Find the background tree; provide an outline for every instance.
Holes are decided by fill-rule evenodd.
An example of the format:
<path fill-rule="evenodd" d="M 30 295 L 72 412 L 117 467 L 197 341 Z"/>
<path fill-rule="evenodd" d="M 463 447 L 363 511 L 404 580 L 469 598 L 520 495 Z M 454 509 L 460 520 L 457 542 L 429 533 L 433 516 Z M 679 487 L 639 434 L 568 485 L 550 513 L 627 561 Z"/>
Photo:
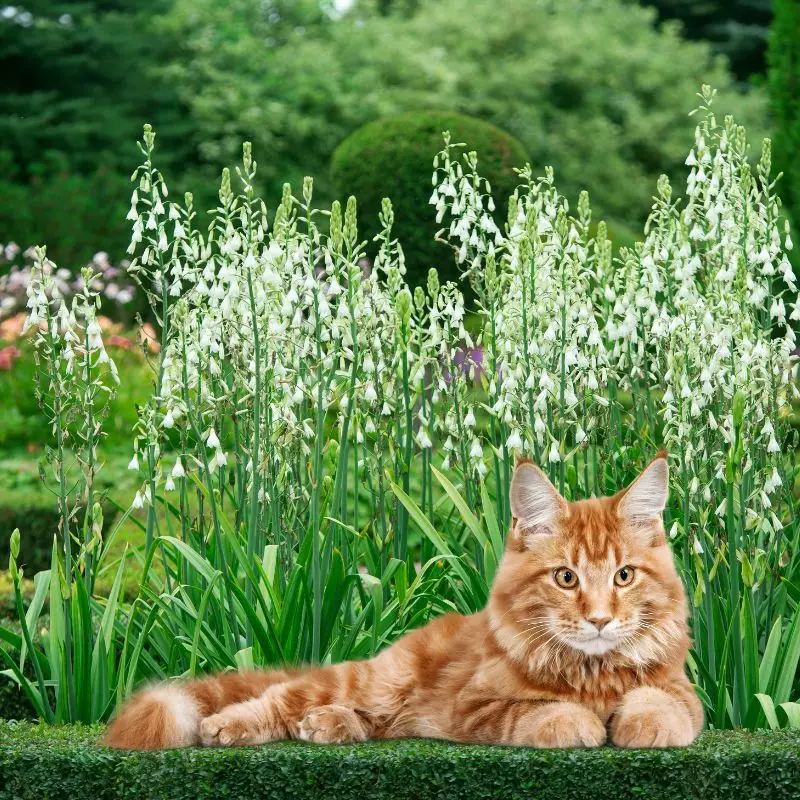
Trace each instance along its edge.
<path fill-rule="evenodd" d="M 0 162 L 3 166 L 0 188 L 0 242 L 14 238 L 24 246 L 47 240 L 54 257 L 70 264 L 89 258 L 95 250 L 116 247 L 129 191 L 125 183 L 137 156 L 135 143 L 145 120 L 157 125 L 163 145 L 165 166 L 192 161 L 186 133 L 192 124 L 172 87 L 153 72 L 153 64 L 166 62 L 178 50 L 154 25 L 155 17 L 169 9 L 172 0 L 83 0 L 79 2 L 30 1 L 23 6 L 6 6 L 0 13 L 0 143 Z"/>
<path fill-rule="evenodd" d="M 780 186 L 780 194 L 788 211 L 796 221 L 800 204 L 800 165 L 797 158 L 800 153 L 800 5 L 794 0 L 775 0 L 775 20 L 770 38 L 769 57 L 769 85 L 774 127 L 773 153 L 777 168 L 785 173 Z"/>
<path fill-rule="evenodd" d="M 259 28 L 241 25 L 234 34 L 219 23 L 226 10 L 212 0 L 178 0 L 170 17 L 178 21 L 174 36 L 183 42 L 188 57 L 170 67 L 171 81 L 191 110 L 201 156 L 212 164 L 230 163 L 239 157 L 241 139 L 251 138 L 268 195 L 277 197 L 284 179 L 297 184 L 305 174 L 315 174 L 323 197 L 333 195 L 327 175 L 330 154 L 351 131 L 374 119 L 412 109 L 459 111 L 493 123 L 517 137 L 529 152 L 535 169 L 553 164 L 560 185 L 570 198 L 586 187 L 598 204 L 597 213 L 631 225 L 645 217 L 659 173 L 678 174 L 685 159 L 685 142 L 695 123 L 686 115 L 701 81 L 719 87 L 719 111 L 733 111 L 758 136 L 764 129 L 764 104 L 759 92 L 739 93 L 723 64 L 714 59 L 707 44 L 683 41 L 674 24 L 656 28 L 656 11 L 620 1 L 540 3 L 517 0 L 491 5 L 463 0 L 439 0 L 422 4 L 416 14 L 384 17 L 355 11 L 315 32 L 307 28 L 290 33 L 283 44 L 265 48 Z"/>
<path fill-rule="evenodd" d="M 652 5 L 657 9 L 660 20 L 678 20 L 682 23 L 684 35 L 690 40 L 704 40 L 710 43 L 714 52 L 723 55 L 728 59 L 732 72 L 741 81 L 765 72 L 767 42 L 772 13 L 773 0 L 688 0 L 642 0 L 643 4 Z"/>
<path fill-rule="evenodd" d="M 265 196 L 276 198 L 285 179 L 297 186 L 305 174 L 314 174 L 321 203 L 335 197 L 329 169 L 332 152 L 352 131 L 373 120 L 411 110 L 457 111 L 489 121 L 520 139 L 537 171 L 552 163 L 561 187 L 572 199 L 585 187 L 597 201 L 596 213 L 618 223 L 618 229 L 637 225 L 646 215 L 658 174 L 677 175 L 685 157 L 685 141 L 694 124 L 687 116 L 694 92 L 704 80 L 720 88 L 719 112 L 734 111 L 755 137 L 764 131 L 765 106 L 760 90 L 742 93 L 707 44 L 682 40 L 676 24 L 657 25 L 657 12 L 623 0 L 509 0 L 493 5 L 465 0 L 410 0 L 386 6 L 373 0 L 348 7 L 335 0 L 82 0 L 78 2 L 35 0 L 22 9 L 5 10 L 0 26 L 1 113 L 0 118 L 0 242 L 48 242 L 57 260 L 74 265 L 101 248 L 118 257 L 124 253 L 129 173 L 142 123 L 150 121 L 158 132 L 157 162 L 171 177 L 172 192 L 209 187 L 195 202 L 200 209 L 214 207 L 213 180 L 222 167 L 238 162 L 242 140 L 252 140 Z"/>

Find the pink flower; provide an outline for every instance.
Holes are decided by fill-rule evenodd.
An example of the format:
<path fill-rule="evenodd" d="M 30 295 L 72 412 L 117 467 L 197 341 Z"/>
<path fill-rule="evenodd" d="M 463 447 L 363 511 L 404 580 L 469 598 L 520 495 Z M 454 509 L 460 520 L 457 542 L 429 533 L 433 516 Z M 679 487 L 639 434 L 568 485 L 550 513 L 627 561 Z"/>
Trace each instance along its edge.
<path fill-rule="evenodd" d="M 0 349 L 0 370 L 9 370 L 12 368 L 14 359 L 19 357 L 21 355 L 21 351 L 13 345 Z"/>
<path fill-rule="evenodd" d="M 97 320 L 102 332 L 114 335 L 121 333 L 122 329 L 122 325 L 113 321 L 109 317 L 102 315 L 98 315 Z"/>
<path fill-rule="evenodd" d="M 0 340 L 12 341 L 18 339 L 22 334 L 27 315 L 25 312 L 21 312 L 0 322 Z"/>
<path fill-rule="evenodd" d="M 118 347 L 124 350 L 129 350 L 132 346 L 131 340 L 126 337 L 118 335 L 113 335 L 109 337 L 107 342 L 109 346 Z"/>

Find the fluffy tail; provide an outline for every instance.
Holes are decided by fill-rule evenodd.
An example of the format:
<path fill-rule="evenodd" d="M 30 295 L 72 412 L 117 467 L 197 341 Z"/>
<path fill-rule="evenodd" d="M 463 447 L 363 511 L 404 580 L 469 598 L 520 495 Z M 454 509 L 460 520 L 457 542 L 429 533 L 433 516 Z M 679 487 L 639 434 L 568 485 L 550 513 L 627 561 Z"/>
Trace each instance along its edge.
<path fill-rule="evenodd" d="M 144 689 L 126 702 L 110 724 L 102 741 L 109 747 L 133 750 L 157 750 L 189 747 L 199 743 L 199 728 L 201 720 L 228 705 L 258 696 L 271 684 L 284 682 L 293 675 L 287 671 L 278 670 L 267 672 L 253 671 L 223 674 L 184 683 L 162 684 Z"/>

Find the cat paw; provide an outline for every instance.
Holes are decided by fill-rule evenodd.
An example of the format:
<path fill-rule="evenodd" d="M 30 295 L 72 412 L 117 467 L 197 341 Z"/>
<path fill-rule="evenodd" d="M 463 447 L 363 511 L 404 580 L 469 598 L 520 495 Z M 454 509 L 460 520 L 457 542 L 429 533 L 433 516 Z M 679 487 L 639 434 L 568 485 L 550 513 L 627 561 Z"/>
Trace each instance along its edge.
<path fill-rule="evenodd" d="M 201 743 L 205 746 L 235 746 L 255 743 L 255 729 L 251 721 L 230 712 L 223 711 L 203 719 L 200 724 L 200 735 Z"/>
<path fill-rule="evenodd" d="M 597 747 L 605 743 L 607 734 L 605 725 L 596 714 L 580 704 L 559 702 L 541 710 L 537 714 L 521 718 L 517 724 L 515 732 L 515 739 L 519 739 L 521 744 L 541 748 Z"/>
<path fill-rule="evenodd" d="M 327 705 L 310 709 L 298 725 L 297 738 L 303 741 L 319 744 L 339 744 L 364 741 L 368 738 L 364 721 L 354 709 L 339 705 Z"/>
<path fill-rule="evenodd" d="M 628 696 L 612 720 L 611 729 L 611 740 L 615 746 L 628 748 L 660 748 L 688 746 L 696 737 L 689 714 L 679 701 L 662 691 L 654 690 L 638 690 L 639 696 Z"/>

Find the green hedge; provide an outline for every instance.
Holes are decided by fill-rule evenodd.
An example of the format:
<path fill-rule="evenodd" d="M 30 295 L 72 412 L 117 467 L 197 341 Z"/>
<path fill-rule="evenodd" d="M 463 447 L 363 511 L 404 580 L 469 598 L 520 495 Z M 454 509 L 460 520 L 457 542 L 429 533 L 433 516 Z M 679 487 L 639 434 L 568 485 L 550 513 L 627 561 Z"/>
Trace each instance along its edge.
<path fill-rule="evenodd" d="M 409 113 L 377 120 L 362 127 L 341 143 L 332 157 L 332 178 L 337 194 L 342 198 L 354 194 L 359 202 L 360 235 L 371 239 L 378 230 L 378 214 L 382 198 L 388 194 L 392 201 L 395 213 L 394 235 L 400 240 L 406 257 L 407 279 L 411 286 L 424 285 L 430 267 L 438 267 L 442 280 L 458 279 L 451 247 L 434 241 L 435 234 L 449 219 L 438 225 L 435 220 L 436 210 L 429 204 L 433 158 L 443 147 L 442 131 L 449 130 L 454 143 L 462 142 L 478 153 L 480 174 L 490 182 L 497 205 L 495 216 L 498 224 L 504 224 L 507 212 L 506 201 L 520 181 L 513 168 L 522 168 L 530 159 L 524 147 L 515 137 L 489 123 L 456 113 L 426 111 Z"/>
<path fill-rule="evenodd" d="M 37 715 L 24 692 L 11 677 L 0 675 L 0 720 L 6 719 L 13 720 L 27 720 L 36 719 Z"/>
<path fill-rule="evenodd" d="M 32 578 L 37 572 L 51 568 L 53 537 L 58 533 L 60 521 L 60 512 L 51 496 L 46 504 L 41 502 L 17 503 L 7 505 L 0 501 L 0 569 L 8 567 L 10 535 L 18 527 L 21 533 L 20 552 L 18 563 L 24 570 L 25 575 Z M 111 528 L 118 514 L 118 508 L 109 502 L 102 503 L 103 513 L 103 530 L 107 533 Z M 79 508 L 74 518 L 82 525 L 84 515 L 83 509 Z"/>
<path fill-rule="evenodd" d="M 702 798 L 706 800 L 796 797 L 800 783 L 800 732 L 706 732 L 694 746 L 683 750 L 624 751 L 609 747 L 593 750 L 542 751 L 496 747 L 463 746 L 431 741 L 378 742 L 355 746 L 315 746 L 287 743 L 255 748 L 134 753 L 112 752 L 97 745 L 98 727 L 48 728 L 25 723 L 0 725 L 0 798 L 167 798 L 201 800 L 208 798 L 327 798 L 360 800 L 386 798 L 503 798 L 595 800 Z"/>

